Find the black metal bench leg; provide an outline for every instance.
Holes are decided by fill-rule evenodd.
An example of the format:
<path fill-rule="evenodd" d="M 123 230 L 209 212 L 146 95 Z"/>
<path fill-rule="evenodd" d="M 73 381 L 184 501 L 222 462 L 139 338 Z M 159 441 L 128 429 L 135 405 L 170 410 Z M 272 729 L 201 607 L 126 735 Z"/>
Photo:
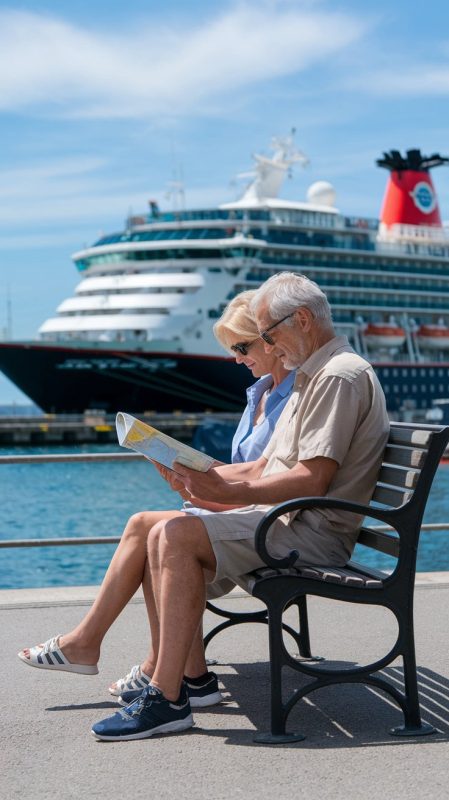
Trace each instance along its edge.
<path fill-rule="evenodd" d="M 283 640 L 282 618 L 284 608 L 274 604 L 268 606 L 268 619 L 271 687 L 271 731 L 254 735 L 254 742 L 266 744 L 281 744 L 302 741 L 305 737 L 300 733 L 286 733 L 286 715 L 283 703 L 282 694 Z"/>
<path fill-rule="evenodd" d="M 402 624 L 406 625 L 407 636 L 406 647 L 403 656 L 404 680 L 406 707 L 404 711 L 405 722 L 403 726 L 399 726 L 391 729 L 390 734 L 397 736 L 419 736 L 428 735 L 436 732 L 435 727 L 427 723 L 423 723 L 421 718 L 417 680 L 416 663 L 413 628 L 413 619 L 409 619 Z"/>
<path fill-rule="evenodd" d="M 307 659 L 312 658 L 312 654 L 310 645 L 310 641 L 307 606 L 307 596 L 303 594 L 296 602 L 299 618 L 299 653 L 302 657 Z"/>

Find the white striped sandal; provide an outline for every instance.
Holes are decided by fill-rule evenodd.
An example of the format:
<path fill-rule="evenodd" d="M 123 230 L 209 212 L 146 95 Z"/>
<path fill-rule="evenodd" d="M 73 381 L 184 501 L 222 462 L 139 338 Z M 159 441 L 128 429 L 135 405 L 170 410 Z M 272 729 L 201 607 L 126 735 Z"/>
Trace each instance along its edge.
<path fill-rule="evenodd" d="M 120 696 L 125 692 L 139 689 L 143 689 L 150 683 L 151 678 L 142 671 L 140 665 L 134 665 L 125 678 L 118 679 L 115 683 L 109 687 L 110 694 L 114 696 Z"/>
<path fill-rule="evenodd" d="M 61 633 L 46 642 L 35 646 L 29 649 L 29 657 L 26 656 L 24 650 L 20 651 L 18 655 L 22 662 L 30 666 L 42 669 L 63 671 L 81 674 L 90 675 L 98 674 L 98 665 L 86 665 L 74 664 L 69 661 L 59 647 L 59 640 Z"/>

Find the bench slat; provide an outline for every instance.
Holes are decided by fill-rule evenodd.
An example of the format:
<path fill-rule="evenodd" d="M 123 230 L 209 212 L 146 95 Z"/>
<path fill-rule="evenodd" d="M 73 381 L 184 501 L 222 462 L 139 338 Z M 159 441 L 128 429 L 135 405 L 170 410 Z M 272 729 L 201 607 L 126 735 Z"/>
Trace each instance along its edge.
<path fill-rule="evenodd" d="M 358 543 L 384 553 L 395 557 L 399 557 L 399 548 L 400 546 L 399 537 L 380 531 L 375 531 L 369 528 L 361 527 L 358 538 Z"/>
<path fill-rule="evenodd" d="M 384 463 L 400 466 L 416 468 L 417 469 L 421 469 L 424 463 L 427 453 L 425 450 L 419 450 L 401 446 L 395 446 L 388 444 L 385 451 L 383 459 Z"/>
<path fill-rule="evenodd" d="M 381 588 L 384 575 L 378 571 L 372 571 L 368 568 L 350 564 L 345 568 L 334 567 L 306 566 L 279 570 L 268 568 L 260 568 L 244 576 L 246 590 L 251 593 L 255 583 L 260 580 L 288 575 L 289 577 L 305 578 L 355 587 L 360 588 Z"/>
<path fill-rule="evenodd" d="M 402 467 L 388 466 L 383 465 L 380 472 L 378 481 L 382 483 L 411 489 L 415 488 L 420 472 L 419 470 L 408 470 Z"/>
<path fill-rule="evenodd" d="M 397 428 L 392 424 L 388 441 L 388 444 L 411 445 L 426 448 L 428 447 L 433 432 L 419 429 Z"/>
<path fill-rule="evenodd" d="M 390 486 L 378 483 L 375 490 L 372 498 L 372 502 L 374 501 L 380 504 L 392 507 L 397 507 L 403 504 L 409 500 L 413 493 L 412 491 L 404 491 L 393 486 Z"/>

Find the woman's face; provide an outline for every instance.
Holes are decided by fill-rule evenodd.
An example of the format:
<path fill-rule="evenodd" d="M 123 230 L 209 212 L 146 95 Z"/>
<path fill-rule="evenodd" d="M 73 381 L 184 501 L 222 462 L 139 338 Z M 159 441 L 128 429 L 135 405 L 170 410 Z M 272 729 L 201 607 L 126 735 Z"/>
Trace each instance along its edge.
<path fill-rule="evenodd" d="M 233 336 L 228 345 L 231 349 L 235 346 L 242 346 L 246 353 L 245 355 L 238 351 L 232 351 L 237 364 L 244 364 L 252 373 L 254 377 L 258 378 L 266 374 L 271 373 L 277 361 L 277 357 L 271 352 L 266 354 L 263 341 L 256 333 L 254 340 L 247 339 L 244 341 L 237 336 Z"/>

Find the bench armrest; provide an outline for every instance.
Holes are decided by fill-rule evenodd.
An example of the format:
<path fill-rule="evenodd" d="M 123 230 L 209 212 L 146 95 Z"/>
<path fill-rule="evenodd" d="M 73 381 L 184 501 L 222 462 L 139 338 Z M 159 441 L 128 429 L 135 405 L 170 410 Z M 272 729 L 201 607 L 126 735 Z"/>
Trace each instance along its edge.
<path fill-rule="evenodd" d="M 293 565 L 299 556 L 298 550 L 293 550 L 287 557 L 279 559 L 271 556 L 266 547 L 266 539 L 269 529 L 276 519 L 286 513 L 309 508 L 333 508 L 352 512 L 359 515 L 371 517 L 394 527 L 395 513 L 396 509 L 381 509 L 337 498 L 327 497 L 307 497 L 293 499 L 282 503 L 274 507 L 266 514 L 258 525 L 255 532 L 255 547 L 258 554 L 267 565 L 273 568 L 287 568 Z"/>

